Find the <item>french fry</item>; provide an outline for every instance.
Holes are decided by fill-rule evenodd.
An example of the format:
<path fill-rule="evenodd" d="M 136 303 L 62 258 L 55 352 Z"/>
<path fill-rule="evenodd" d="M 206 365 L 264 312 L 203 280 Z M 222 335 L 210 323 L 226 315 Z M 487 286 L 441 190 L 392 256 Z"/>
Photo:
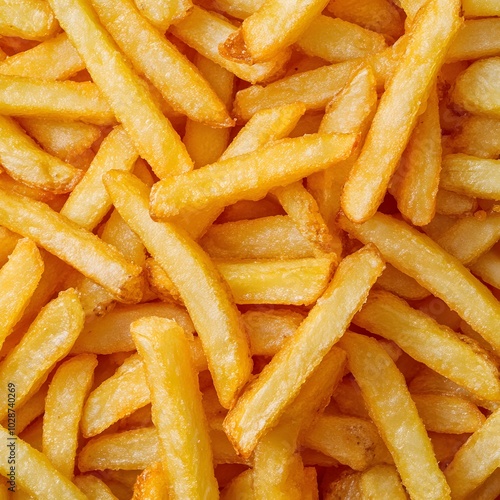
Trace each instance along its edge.
<path fill-rule="evenodd" d="M 461 122 L 460 129 L 454 132 L 451 144 L 454 152 L 484 158 L 496 159 L 500 153 L 500 142 L 498 133 L 500 130 L 500 120 L 491 117 L 471 115 L 464 118 Z"/>
<path fill-rule="evenodd" d="M 455 258 L 446 253 L 439 245 L 406 224 L 389 216 L 377 213 L 373 218 L 362 224 L 353 224 L 344 217 L 339 218 L 341 226 L 353 236 L 365 243 L 374 243 L 386 260 L 398 269 L 412 277 L 433 294 L 444 301 L 487 340 L 493 345 L 500 347 L 497 330 L 495 326 L 500 319 L 500 305 L 488 289 L 478 280 Z M 468 297 L 475 296 L 475 307 L 471 309 Z M 442 273 L 446 268 L 446 276 Z"/>
<path fill-rule="evenodd" d="M 77 475 L 72 482 L 86 495 L 89 500 L 116 500 L 117 498 L 103 481 L 91 474 Z"/>
<path fill-rule="evenodd" d="M 4 443 L 4 451 L 0 456 L 0 472 L 7 478 L 14 468 L 14 479 L 9 479 L 14 484 L 8 484 L 14 492 L 21 489 L 37 498 L 48 500 L 54 498 L 71 498 L 77 500 L 83 500 L 87 498 L 73 483 L 54 468 L 46 457 L 21 439 L 12 437 L 7 429 L 0 427 L 0 438 Z M 8 462 L 13 449 L 14 464 Z"/>
<path fill-rule="evenodd" d="M 160 178 L 188 170 L 193 166 L 183 145 L 174 129 L 155 104 L 147 88 L 139 77 L 132 71 L 124 58 L 116 49 L 110 37 L 101 26 L 95 13 L 92 9 L 88 0 L 48 0 L 58 20 L 85 63 L 87 69 L 110 104 L 117 118 L 130 136 L 139 154 L 150 163 L 154 171 Z M 110 76 L 110 66 L 105 63 L 109 60 L 114 61 L 112 78 Z"/>
<path fill-rule="evenodd" d="M 134 494 L 131 500 L 144 500 L 156 498 L 160 498 L 164 495 L 168 488 L 167 484 L 161 463 L 158 462 L 149 466 L 141 472 L 137 479 L 136 483 L 134 485 Z"/>
<path fill-rule="evenodd" d="M 121 169 L 129 171 L 133 168 L 138 156 L 125 130 L 120 126 L 111 131 L 101 145 L 91 165 L 79 183 L 73 190 L 62 208 L 60 213 L 80 226 L 90 231 L 96 227 L 109 210 L 111 206 L 111 201 L 102 181 L 102 176 L 111 169 Z"/>
<path fill-rule="evenodd" d="M 364 29 L 357 25 L 338 18 L 332 18 L 328 16 L 320 15 L 314 19 L 306 30 L 296 42 L 296 46 L 307 55 L 320 57 L 332 63 L 344 61 L 348 59 L 361 58 L 384 50 L 387 46 L 383 36 L 375 32 Z"/>
<path fill-rule="evenodd" d="M 21 318 L 42 276 L 44 268 L 44 264 L 40 254 L 35 244 L 30 239 L 21 239 L 17 243 L 9 258 L 8 262 L 0 269 L 0 288 L 2 292 L 0 299 L 0 346 L 1 346 L 16 324 Z"/>
<path fill-rule="evenodd" d="M 92 0 L 92 4 L 96 10 L 102 23 L 123 51 L 130 59 L 140 74 L 144 74 L 156 87 L 169 104 L 176 110 L 186 115 L 193 120 L 215 126 L 230 127 L 233 123 L 224 104 L 204 78 L 178 49 L 147 22 L 136 9 L 132 0 L 121 0 L 117 2 L 106 0 Z M 158 9 L 175 5 L 172 0 L 164 0 L 160 2 L 149 2 L 149 6 Z M 148 1 L 137 2 L 141 10 L 148 9 Z M 191 4 L 190 0 L 180 0 L 180 3 Z"/>
<path fill-rule="evenodd" d="M 240 326 L 238 313 L 217 271 L 204 252 L 186 235 L 172 225 L 159 223 L 152 220 L 149 215 L 148 191 L 145 185 L 128 173 L 114 171 L 105 175 L 105 184 L 116 208 L 127 223 L 142 240 L 150 253 L 167 273 L 181 295 L 201 339 L 213 379 L 222 404 L 229 407 L 248 379 L 251 371 L 251 363 L 247 340 Z M 175 263 L 180 260 L 184 263 L 181 270 Z"/>
<path fill-rule="evenodd" d="M 341 206 L 350 219 L 356 222 L 362 222 L 373 215 L 384 197 L 387 186 L 408 141 L 417 119 L 419 103 L 428 96 L 440 65 L 443 61 L 450 43 L 459 26 L 459 3 L 454 0 L 432 0 L 419 14 L 412 25 L 412 33 L 403 56 L 382 97 L 366 140 L 359 157 L 354 166 L 344 187 Z"/>
<path fill-rule="evenodd" d="M 0 75 L 0 111 L 4 114 L 12 116 L 34 116 L 59 120 L 62 116 L 67 120 L 78 120 L 99 125 L 111 125 L 116 122 L 112 111 L 95 84 L 88 82 L 81 82 L 66 81 L 62 82 L 14 76 Z"/>
<path fill-rule="evenodd" d="M 414 279 L 408 276 L 389 264 L 387 264 L 383 272 L 377 281 L 376 286 L 395 294 L 407 300 L 418 300 L 423 299 L 429 296 L 430 292 L 417 283 Z"/>
<path fill-rule="evenodd" d="M 41 40 L 47 38 L 51 35 L 58 29 L 58 25 L 53 13 L 45 0 L 23 0 L 20 2 L 9 0 L 2 0 L 1 4 L 0 29 L 1 36 L 8 36 L 17 37 L 30 40 Z"/>
<path fill-rule="evenodd" d="M 500 493 L 500 470 L 496 469 L 481 486 L 476 489 L 472 494 L 475 499 L 480 500 L 495 500 Z"/>
<path fill-rule="evenodd" d="M 406 302 L 385 291 L 372 291 L 364 307 L 353 319 L 353 323 L 371 332 L 395 342 L 414 359 L 424 363 L 437 372 L 469 390 L 481 398 L 494 401 L 500 398 L 500 386 L 496 367 L 490 360 L 466 343 L 461 341 L 453 331 L 446 327 L 439 324 L 427 315 L 410 307 Z"/>
<path fill-rule="evenodd" d="M 189 345 L 184 332 L 175 322 L 161 318 L 150 317 L 134 322 L 131 326 L 131 333 L 140 356 L 143 361 L 147 380 L 151 395 L 152 409 L 152 418 L 159 435 L 163 469 L 167 476 L 170 494 L 175 498 L 218 498 L 218 489 L 214 474 L 208 427 L 203 411 L 196 373 L 190 361 Z"/>
<path fill-rule="evenodd" d="M 67 478 L 72 479 L 74 474 L 75 460 L 78 442 L 80 422 L 84 401 L 92 385 L 94 368 L 98 365 L 96 355 L 88 354 L 81 354 L 63 363 L 57 370 L 50 384 L 46 400 L 43 421 L 43 452 L 55 468 Z"/>
<path fill-rule="evenodd" d="M 499 160 L 485 159 L 462 154 L 453 154 L 444 156 L 440 184 L 443 188 L 465 195 L 487 199 L 500 200 L 500 192 L 497 188 L 498 182 L 498 168 Z"/>
<path fill-rule="evenodd" d="M 19 235 L 12 232 L 6 228 L 0 225 L 0 266 L 2 266 L 8 261 L 9 257 L 13 251 L 21 237 Z"/>
<path fill-rule="evenodd" d="M 470 17 L 498 16 L 500 13 L 500 9 L 496 2 L 489 0 L 463 0 L 463 7 L 465 16 Z"/>
<path fill-rule="evenodd" d="M 147 18 L 156 28 L 163 32 L 173 23 L 185 17 L 193 6 L 191 0 L 163 0 L 157 1 L 149 0 L 141 1 L 143 0 L 135 2 L 143 16 Z"/>
<path fill-rule="evenodd" d="M 459 194 L 455 192 L 444 189 L 439 189 L 436 198 L 436 214 L 449 215 L 453 216 L 468 215 L 472 214 L 476 210 L 478 205 L 476 199 L 468 196 Z"/>
<path fill-rule="evenodd" d="M 154 185 L 151 194 L 151 209 L 153 218 L 162 219 L 179 214 L 183 208 L 189 206 L 190 210 L 202 209 L 213 206 L 215 201 L 217 206 L 228 205 L 242 199 L 261 199 L 271 188 L 292 183 L 313 172 L 318 171 L 346 158 L 356 143 L 354 135 L 322 134 L 315 134 L 294 139 L 283 139 L 257 151 L 212 164 L 184 175 L 162 180 Z M 208 178 L 218 186 L 217 190 L 207 191 L 205 186 Z M 276 160 L 282 158 L 281 162 Z"/>
<path fill-rule="evenodd" d="M 264 86 L 255 85 L 239 91 L 236 95 L 234 106 L 234 111 L 237 117 L 246 122 L 257 112 L 265 109 L 302 102 L 308 110 L 321 110 L 339 93 L 349 80 L 351 75 L 361 64 L 357 61 L 346 61 L 341 63 L 322 67 L 287 77 Z"/>
<path fill-rule="evenodd" d="M 471 271 L 477 276 L 478 276 L 484 281 L 497 288 L 500 286 L 500 275 L 498 265 L 500 261 L 500 247 L 497 243 L 493 248 L 479 257 L 470 267 Z"/>
<path fill-rule="evenodd" d="M 81 330 L 83 326 L 83 312 L 75 291 L 71 289 L 62 292 L 41 311 L 24 336 L 19 344 L 9 353 L 0 366 L 1 392 L 7 402 L 9 387 L 15 391 L 15 400 L 12 407 L 0 410 L 0 419 L 3 419 L 40 387 L 52 367 L 68 353 Z"/>
<path fill-rule="evenodd" d="M 177 37 L 202 55 L 223 67 L 239 78 L 254 83 L 267 80 L 279 72 L 289 58 L 289 54 L 285 51 L 269 61 L 250 65 L 243 63 L 231 61 L 219 54 L 219 45 L 224 43 L 226 39 L 238 30 L 231 23 L 223 17 L 207 11 L 194 5 L 189 14 L 182 20 L 171 27 L 171 32 Z"/>
<path fill-rule="evenodd" d="M 498 442 L 500 419 L 500 411 L 497 410 L 488 417 L 486 421 L 467 441 L 457 452 L 451 462 L 445 470 L 445 475 L 451 490 L 453 498 L 461 499 L 465 498 L 484 482 L 499 466 L 498 446 Z"/>
<path fill-rule="evenodd" d="M 258 10 L 243 21 L 241 28 L 227 39 L 224 45 L 220 48 L 222 55 L 252 64 L 256 62 L 266 61 L 275 56 L 281 51 L 296 41 L 312 22 L 314 18 L 318 16 L 327 4 L 328 0 L 316 0 L 305 2 L 298 0 L 284 2 L 276 0 L 266 0 Z"/>
<path fill-rule="evenodd" d="M 237 304 L 272 304 L 309 305 L 314 303 L 321 295 L 327 286 L 337 261 L 333 253 L 324 257 L 284 260 L 272 260 L 228 261 L 214 260 L 217 269 L 228 285 Z"/>
<path fill-rule="evenodd" d="M 61 259 L 79 270 L 88 277 L 95 280 L 121 301 L 138 301 L 142 293 L 140 273 L 142 269 L 130 263 L 113 247 L 103 242 L 95 235 L 83 229 L 52 210 L 47 205 L 2 190 L 0 205 L 0 223 L 24 236 L 29 237 L 38 244 Z M 89 260 L 89 253 L 93 258 Z"/>
<path fill-rule="evenodd" d="M 243 472 L 237 476 L 222 490 L 221 495 L 221 500 L 230 500 L 234 498 L 238 498 L 242 500 L 254 500 L 253 485 L 253 475 L 251 469 Z"/>
<path fill-rule="evenodd" d="M 393 458 L 403 483 L 410 495 L 416 498 L 449 498 L 449 488 L 434 456 L 431 444 L 407 388 L 404 378 L 383 348 L 373 339 L 347 331 L 338 344 L 347 351 L 349 367 L 359 385 L 371 416 L 389 449 Z M 377 377 L 372 376 L 377 373 Z"/>
<path fill-rule="evenodd" d="M 224 428 L 235 448 L 245 457 L 250 455 L 258 440 L 268 427 L 273 425 L 284 410 L 297 394 L 301 386 L 323 357 L 344 332 L 353 316 L 366 299 L 369 290 L 382 271 L 384 266 L 377 252 L 370 246 L 348 257 L 342 261 L 327 289 L 294 335 L 292 341 L 286 343 L 261 373 L 259 377 L 238 400 L 235 406 L 229 412 L 224 423 Z M 296 375 L 292 379 L 282 374 L 291 372 Z M 282 388 L 277 392 L 276 386 Z"/>

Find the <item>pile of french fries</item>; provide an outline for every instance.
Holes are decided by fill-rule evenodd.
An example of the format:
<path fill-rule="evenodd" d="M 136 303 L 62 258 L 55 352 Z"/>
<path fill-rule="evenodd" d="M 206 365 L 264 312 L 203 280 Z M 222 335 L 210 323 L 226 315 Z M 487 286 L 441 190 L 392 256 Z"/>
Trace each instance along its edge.
<path fill-rule="evenodd" d="M 0 499 L 275 500 L 495 499 L 500 497 L 500 2 L 487 0 L 0 0 L 0 451 Z"/>

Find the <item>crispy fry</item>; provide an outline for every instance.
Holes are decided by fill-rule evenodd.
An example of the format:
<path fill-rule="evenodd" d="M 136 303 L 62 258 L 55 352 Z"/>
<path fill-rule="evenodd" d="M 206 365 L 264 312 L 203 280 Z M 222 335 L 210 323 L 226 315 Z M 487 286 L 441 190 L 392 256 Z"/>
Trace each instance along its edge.
<path fill-rule="evenodd" d="M 134 485 L 134 494 L 131 500 L 152 500 L 158 498 L 158 499 L 162 498 L 162 495 L 165 495 L 168 487 L 161 463 L 158 462 L 149 466 L 141 472 L 137 479 L 136 483 Z"/>

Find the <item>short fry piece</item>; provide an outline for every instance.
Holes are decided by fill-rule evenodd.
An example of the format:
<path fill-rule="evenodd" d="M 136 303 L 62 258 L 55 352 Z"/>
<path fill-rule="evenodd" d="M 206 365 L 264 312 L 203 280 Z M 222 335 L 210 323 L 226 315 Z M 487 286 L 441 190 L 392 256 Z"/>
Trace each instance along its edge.
<path fill-rule="evenodd" d="M 136 482 L 134 485 L 134 494 L 131 500 L 148 500 L 159 499 L 168 492 L 168 487 L 161 463 L 157 462 L 144 469 L 138 477 Z"/>
<path fill-rule="evenodd" d="M 58 471 L 70 479 L 73 478 L 80 423 L 84 401 L 91 387 L 94 369 L 97 365 L 96 355 L 91 354 L 82 354 L 68 360 L 58 368 L 50 384 L 46 400 L 43 421 L 43 452 Z"/>
<path fill-rule="evenodd" d="M 89 500 L 117 500 L 117 498 L 102 480 L 91 474 L 85 474 L 74 477 L 73 483 L 86 495 Z"/>
<path fill-rule="evenodd" d="M 172 23 L 180 20 L 187 14 L 192 7 L 192 3 L 191 0 L 137 0 L 136 3 L 143 16 L 147 18 L 153 25 L 164 33 Z"/>
<path fill-rule="evenodd" d="M 480 59 L 492 56 L 498 56 L 500 53 L 500 38 L 499 34 L 500 20 L 497 18 L 484 19 L 466 20 L 462 27 L 458 32 L 447 54 L 447 62 Z"/>
<path fill-rule="evenodd" d="M 189 345 L 183 330 L 174 322 L 166 319 L 150 317 L 137 321 L 131 325 L 131 333 L 140 356 L 144 361 L 146 376 L 151 395 L 152 407 L 152 417 L 159 434 L 163 468 L 168 477 L 171 494 L 174 498 L 218 498 L 218 488 L 214 475 L 208 427 L 203 411 L 196 372 L 190 361 Z"/>
<path fill-rule="evenodd" d="M 342 260 L 327 289 L 292 338 L 274 357 L 261 373 L 259 377 L 239 399 L 226 418 L 224 424 L 225 430 L 236 449 L 244 456 L 249 456 L 261 435 L 278 419 L 288 403 L 292 401 L 307 378 L 336 341 L 341 337 L 355 313 L 365 301 L 370 288 L 383 270 L 384 265 L 374 247 L 367 247 Z M 287 377 L 286 373 L 294 373 L 294 377 Z"/>
<path fill-rule="evenodd" d="M 359 385 L 371 416 L 391 453 L 403 483 L 413 498 L 438 499 L 449 498 L 449 488 L 434 456 L 432 446 L 409 393 L 403 376 L 384 349 L 373 339 L 347 331 L 338 344 L 347 351 L 349 367 Z"/>

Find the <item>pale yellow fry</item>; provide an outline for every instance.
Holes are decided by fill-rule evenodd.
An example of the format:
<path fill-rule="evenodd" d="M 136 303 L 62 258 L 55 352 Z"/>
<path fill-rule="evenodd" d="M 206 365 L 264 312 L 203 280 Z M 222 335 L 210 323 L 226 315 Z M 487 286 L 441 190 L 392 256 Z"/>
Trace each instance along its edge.
<path fill-rule="evenodd" d="M 134 65 L 139 73 L 144 74 L 156 87 L 174 109 L 186 115 L 191 119 L 216 126 L 228 127 L 233 124 L 226 107 L 209 84 L 184 55 L 142 17 L 131 0 L 91 0 L 102 23 Z M 141 10 L 154 5 L 159 8 L 176 2 L 171 0 L 156 1 L 142 0 L 138 4 Z M 187 4 L 191 4 L 190 0 L 180 0 Z"/>
<path fill-rule="evenodd" d="M 500 349 L 500 339 L 497 326 L 500 320 L 500 305 L 491 292 L 464 267 L 456 258 L 448 254 L 432 240 L 406 224 L 389 216 L 378 213 L 368 221 L 362 224 L 352 224 L 344 216 L 340 220 L 341 226 L 353 236 L 365 243 L 374 243 L 387 261 L 406 274 L 412 277 L 433 294 L 444 301 L 491 344 Z M 474 297 L 474 308 L 470 303 L 470 297 Z"/>
<path fill-rule="evenodd" d="M 17 37 L 32 40 L 43 40 L 53 34 L 58 28 L 57 21 L 49 6 L 45 0 L 1 0 L 0 5 L 0 34 L 6 36 Z"/>
<path fill-rule="evenodd" d="M 484 116 L 472 115 L 463 119 L 459 129 L 454 134 L 451 142 L 451 146 L 455 152 L 483 158 L 497 159 L 500 155 L 500 119 Z"/>
<path fill-rule="evenodd" d="M 117 500 L 117 497 L 112 492 L 110 488 L 102 480 L 91 474 L 77 475 L 72 482 L 84 493 L 89 500 Z"/>
<path fill-rule="evenodd" d="M 349 59 L 359 58 L 380 52 L 387 47 L 384 37 L 379 34 L 338 18 L 332 18 L 328 16 L 318 15 L 311 23 L 305 32 L 301 35 L 296 44 L 299 49 L 308 55 L 314 57 L 320 57 L 332 63 L 340 62 Z"/>
<path fill-rule="evenodd" d="M 227 148 L 220 158 L 222 160 L 254 151 L 265 144 L 286 137 L 293 130 L 299 119 L 304 113 L 306 108 L 302 103 L 298 102 L 263 110 L 256 112 L 245 125 Z"/>
<path fill-rule="evenodd" d="M 473 498 L 476 500 L 496 500 L 500 494 L 500 469 L 496 469 L 481 486 L 476 489 L 472 494 Z"/>
<path fill-rule="evenodd" d="M 493 248 L 479 257 L 475 262 L 471 264 L 470 269 L 474 274 L 478 276 L 484 281 L 497 288 L 500 288 L 500 245 L 496 244 Z"/>
<path fill-rule="evenodd" d="M 140 356 L 143 360 L 152 403 L 152 418 L 159 435 L 163 469 L 168 478 L 170 494 L 173 498 L 218 498 L 218 489 L 214 474 L 208 427 L 202 406 L 196 370 L 190 361 L 189 345 L 183 330 L 175 322 L 162 318 L 149 317 L 135 322 L 131 325 L 131 333 Z"/>
<path fill-rule="evenodd" d="M 500 19 L 496 18 L 484 19 L 466 20 L 455 38 L 448 51 L 446 59 L 449 62 L 464 60 L 471 60 L 500 55 L 500 38 L 499 33 L 500 23 Z"/>
<path fill-rule="evenodd" d="M 6 59 L 0 63 L 0 74 L 18 76 L 29 77 L 36 76 L 36 78 L 52 80 L 63 80 L 70 77 L 79 71 L 85 68 L 85 66 L 77 52 L 69 41 L 64 33 L 63 33 L 41 43 L 33 48 L 19 53 Z"/>
<path fill-rule="evenodd" d="M 267 80 L 280 71 L 289 58 L 289 53 L 284 51 L 274 58 L 268 61 L 251 65 L 228 60 L 219 53 L 219 45 L 224 43 L 229 36 L 237 31 L 236 27 L 223 17 L 207 11 L 197 6 L 193 6 L 188 16 L 171 27 L 171 32 L 185 43 L 207 58 L 218 64 L 232 73 L 239 78 L 254 83 Z"/>
<path fill-rule="evenodd" d="M 360 480 L 360 488 L 362 496 L 376 500 L 382 500 L 385 498 L 390 498 L 394 500 L 403 500 L 407 498 L 406 493 L 401 483 L 401 480 L 396 470 L 393 466 L 385 465 L 377 465 L 362 473 Z"/>
<path fill-rule="evenodd" d="M 88 82 L 78 82 L 68 81 L 60 82 L 24 77 L 4 75 L 0 75 L 0 113 L 15 116 L 35 116 L 54 119 L 79 120 L 100 125 L 110 125 L 116 122 L 112 111 L 95 84 Z"/>
<path fill-rule="evenodd" d="M 244 456 L 249 456 L 264 431 L 275 422 L 298 393 L 301 386 L 337 340 L 341 337 L 354 315 L 364 302 L 372 285 L 383 270 L 384 265 L 377 251 L 372 247 L 367 247 L 342 260 L 327 289 L 310 312 L 290 341 L 286 343 L 261 373 L 258 378 L 239 399 L 226 418 L 224 428 L 235 448 Z M 287 373 L 294 373 L 293 377 L 286 376 Z"/>
<path fill-rule="evenodd" d="M 413 358 L 425 364 L 437 372 L 469 390 L 481 398 L 495 401 L 500 398 L 500 384 L 496 367 L 490 360 L 467 343 L 461 341 L 453 331 L 447 327 L 438 324 L 434 319 L 420 311 L 412 308 L 404 301 L 385 291 L 372 291 L 366 303 L 359 313 L 353 319 L 353 323 L 371 332 L 393 341 Z"/>
<path fill-rule="evenodd" d="M 101 135 L 101 130 L 98 126 L 78 121 L 57 121 L 34 117 L 26 118 L 18 117 L 17 120 L 25 131 L 32 137 L 49 153 L 65 161 L 69 162 L 73 161 L 86 152 Z"/>
<path fill-rule="evenodd" d="M 43 151 L 22 129 L 18 124 L 8 117 L 1 116 L 0 121 L 0 161 L 4 169 L 13 178 L 30 186 L 47 190 L 56 193 L 65 193 L 71 191 L 81 179 L 84 172 Z"/>
<path fill-rule="evenodd" d="M 440 184 L 442 187 L 451 191 L 470 196 L 486 199 L 500 200 L 500 160 L 480 158 L 463 154 L 452 154 L 443 157 L 443 168 L 441 173 Z"/>
<path fill-rule="evenodd" d="M 459 194 L 455 192 L 440 188 L 438 191 L 436 198 L 436 214 L 456 216 L 467 215 L 474 213 L 478 205 L 476 199 L 468 196 Z"/>
<path fill-rule="evenodd" d="M 36 246 L 30 239 L 23 239 L 18 241 L 15 247 L 9 257 L 7 262 L 0 270 L 0 290 L 2 290 L 0 297 L 0 346 L 2 345 L 6 337 L 11 333 L 12 329 L 21 318 L 41 279 L 44 268 L 44 263 Z"/>
<path fill-rule="evenodd" d="M 234 106 L 234 112 L 238 118 L 247 121 L 257 112 L 262 110 L 299 102 L 303 103 L 308 110 L 321 110 L 340 92 L 350 79 L 351 75 L 360 65 L 359 61 L 348 61 L 340 63 L 322 67 L 290 76 L 264 86 L 254 85 L 239 91 L 236 95 Z"/>
<path fill-rule="evenodd" d="M 116 248 L 102 241 L 95 235 L 83 229 L 51 209 L 45 204 L 1 190 L 0 203 L 0 224 L 24 236 L 29 237 L 38 244 L 101 285 L 121 301 L 139 301 L 142 294 L 141 268 L 128 262 Z"/>
<path fill-rule="evenodd" d="M 112 206 L 109 196 L 102 182 L 102 176 L 111 169 L 121 169 L 131 171 L 138 157 L 136 151 L 124 129 L 120 126 L 113 129 L 101 145 L 93 161 L 80 182 L 73 190 L 59 213 L 91 232 L 96 227 Z"/>
<path fill-rule="evenodd" d="M 165 179 L 155 184 L 151 192 L 151 211 L 154 218 L 163 219 L 179 213 L 184 209 L 199 210 L 214 206 L 228 205 L 242 199 L 258 199 L 263 197 L 271 188 L 289 184 L 346 158 L 354 147 L 356 139 L 354 135 L 322 134 L 312 134 L 307 136 L 291 139 L 283 139 L 257 151 L 215 163 L 183 175 Z M 207 191 L 207 181 L 213 188 Z"/>
<path fill-rule="evenodd" d="M 458 451 L 451 462 L 445 470 L 445 475 L 451 489 L 454 500 L 465 499 L 473 490 L 481 485 L 500 465 L 500 445 L 499 441 L 500 431 L 500 410 L 497 410 L 488 417 L 486 421 L 480 429 L 476 431 Z"/>
<path fill-rule="evenodd" d="M 231 500 L 237 498 L 240 500 L 253 500 L 255 499 L 253 487 L 253 475 L 252 470 L 246 470 L 234 478 L 221 492 L 220 500 Z"/>
<path fill-rule="evenodd" d="M 352 221 L 361 222 L 372 216 L 384 197 L 388 184 L 406 145 L 417 119 L 420 102 L 428 96 L 438 70 L 445 57 L 447 49 L 460 24 L 459 15 L 459 2 L 455 0 L 432 0 L 419 13 L 411 27 L 412 35 L 409 39 L 406 49 L 382 97 L 365 143 L 345 185 L 342 198 L 342 206 L 344 211 Z"/>
<path fill-rule="evenodd" d="M 409 393 L 403 376 L 384 349 L 373 339 L 347 331 L 338 344 L 347 351 L 349 367 L 360 387 L 372 418 L 391 453 L 403 483 L 412 498 L 430 499 L 434 498 L 439 499 L 450 498 L 449 488 L 435 458 L 431 443 Z"/>
<path fill-rule="evenodd" d="M 68 289 L 43 308 L 18 345 L 9 353 L 0 366 L 0 394 L 8 401 L 8 393 L 16 393 L 12 407 L 5 405 L 0 411 L 0 418 L 2 419 L 25 401 L 27 397 L 38 389 L 54 365 L 68 353 L 82 328 L 84 319 L 83 311 L 76 293 L 73 289 Z"/>
<path fill-rule="evenodd" d="M 166 492 L 168 491 L 168 487 L 161 463 L 158 462 L 149 466 L 140 473 L 134 485 L 134 491 L 132 500 L 152 500 L 158 498 L 162 498 L 162 495 L 166 496 Z"/>
<path fill-rule="evenodd" d="M 500 16 L 500 7 L 496 1 L 497 0 L 462 0 L 462 6 L 465 16 L 472 17 Z"/>
<path fill-rule="evenodd" d="M 149 20 L 153 25 L 164 33 L 172 23 L 180 20 L 186 16 L 193 5 L 191 0 L 134 0 L 143 16 Z"/>
<path fill-rule="evenodd" d="M 13 251 L 17 244 L 20 236 L 10 231 L 6 228 L 0 225 L 0 266 L 3 266 L 7 262 L 10 255 Z"/>
<path fill-rule="evenodd" d="M 460 107 L 469 112 L 475 114 L 482 114 L 496 118 L 500 117 L 500 93 L 495 83 L 500 75 L 500 57 L 494 57 L 476 61 L 462 73 L 457 77 L 451 97 L 454 102 Z"/>
<path fill-rule="evenodd" d="M 500 214 L 492 214 L 481 220 L 473 216 L 465 217 L 460 219 L 440 236 L 436 240 L 439 245 L 452 255 L 459 259 L 464 265 L 468 265 L 472 263 L 481 255 L 490 250 L 495 243 L 500 239 Z"/>
<path fill-rule="evenodd" d="M 431 295 L 430 292 L 420 285 L 412 278 L 403 273 L 390 264 L 387 264 L 385 269 L 377 281 L 376 286 L 393 293 L 407 300 L 418 300 L 423 299 Z"/>
<path fill-rule="evenodd" d="M 137 233 L 150 253 L 167 273 L 178 290 L 191 317 L 202 342 L 214 383 L 223 406 L 228 407 L 232 405 L 239 392 L 247 381 L 251 371 L 251 363 L 246 336 L 240 325 L 238 312 L 214 265 L 203 251 L 183 232 L 172 225 L 155 222 L 149 217 L 148 188 L 129 173 L 113 171 L 105 175 L 105 184 L 116 208 L 133 231 Z M 179 267 L 178 262 L 184 263 Z"/>
<path fill-rule="evenodd" d="M 224 44 L 224 48 L 230 56 L 252 63 L 265 61 L 275 56 L 282 50 L 295 42 L 321 12 L 329 0 L 266 0 L 259 9 L 244 21 L 239 31 L 229 38 Z"/>
<path fill-rule="evenodd" d="M 79 429 L 84 401 L 92 385 L 94 370 L 97 365 L 97 357 L 92 354 L 81 354 L 68 360 L 58 368 L 50 384 L 45 404 L 45 411 L 43 419 L 43 452 L 57 470 L 69 479 L 73 478 L 79 434 Z"/>
<path fill-rule="evenodd" d="M 400 212 L 414 225 L 420 226 L 428 224 L 434 216 L 438 189 L 442 155 L 439 110 L 439 102 L 436 86 L 431 91 L 425 110 L 419 117 L 401 159 L 399 166 L 395 172 L 391 182 L 392 186 L 391 192 L 396 199 Z"/>
<path fill-rule="evenodd" d="M 192 163 L 179 137 L 168 120 L 160 111 L 144 83 L 130 67 L 124 57 L 119 53 L 110 37 L 101 25 L 88 0 L 48 0 L 67 36 L 80 54 L 93 80 L 106 97 L 117 118 L 130 136 L 138 152 L 149 163 L 160 178 L 177 173 L 183 172 L 192 168 Z"/>
<path fill-rule="evenodd" d="M 244 220 L 212 225 L 204 236 L 200 239 L 199 243 L 212 258 L 225 259 L 277 259 L 281 258 L 290 259 L 313 257 L 314 247 L 301 235 L 296 226 L 289 216 L 271 216 L 250 220 Z"/>
<path fill-rule="evenodd" d="M 40 500 L 52 500 L 56 498 L 69 498 L 77 500 L 86 500 L 87 498 L 73 483 L 54 468 L 45 455 L 31 447 L 28 443 L 18 438 L 13 439 L 8 430 L 0 426 L 0 439 L 4 451 L 0 455 L 0 471 L 6 478 L 14 466 L 14 477 L 13 484 L 7 483 L 16 491 L 21 489 Z M 11 448 L 15 459 L 15 464 L 9 463 Z"/>

